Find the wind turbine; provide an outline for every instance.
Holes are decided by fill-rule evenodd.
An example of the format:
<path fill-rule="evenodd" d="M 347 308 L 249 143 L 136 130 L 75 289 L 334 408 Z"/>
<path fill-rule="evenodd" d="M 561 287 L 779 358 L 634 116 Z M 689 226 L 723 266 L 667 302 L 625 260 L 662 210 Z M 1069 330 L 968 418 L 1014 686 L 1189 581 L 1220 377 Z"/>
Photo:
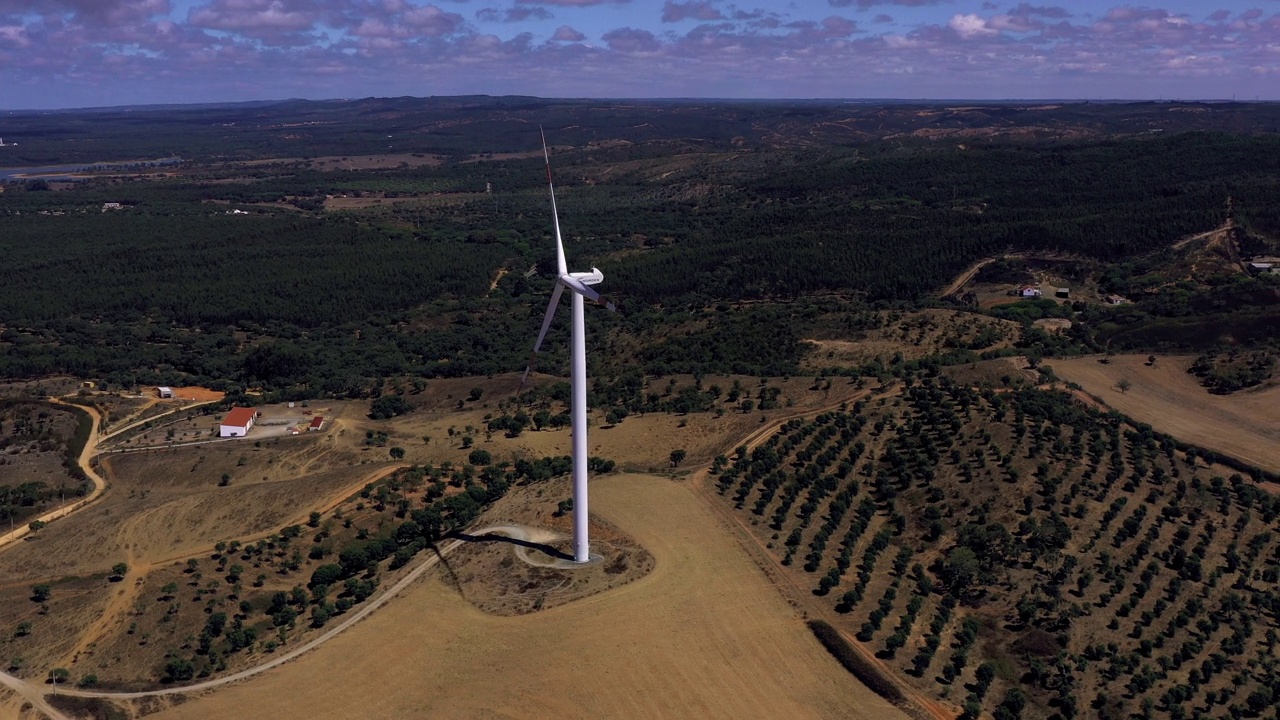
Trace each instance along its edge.
<path fill-rule="evenodd" d="M 616 311 L 615 305 L 605 300 L 591 287 L 603 281 L 603 274 L 593 266 L 590 272 L 568 272 L 557 213 L 548 152 L 544 132 L 542 138 L 555 233 L 557 269 L 558 277 L 533 350 L 536 356 L 552 321 L 562 292 L 567 288 L 572 292 L 571 381 L 572 456 L 574 533 L 574 563 L 586 563 L 591 560 L 588 535 L 587 422 L 587 394 L 584 298 L 606 306 L 609 311 Z M 532 357 L 521 381 L 522 388 L 534 363 Z"/>

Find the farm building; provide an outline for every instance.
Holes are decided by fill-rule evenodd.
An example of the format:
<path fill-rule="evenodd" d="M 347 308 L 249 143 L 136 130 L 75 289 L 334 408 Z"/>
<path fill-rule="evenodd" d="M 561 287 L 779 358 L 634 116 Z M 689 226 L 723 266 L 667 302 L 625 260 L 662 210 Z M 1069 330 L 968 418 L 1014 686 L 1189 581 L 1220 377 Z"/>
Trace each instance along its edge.
<path fill-rule="evenodd" d="M 308 427 L 308 431 L 318 431 L 322 429 L 324 422 L 324 416 L 315 416 L 310 423 Z"/>
<path fill-rule="evenodd" d="M 1031 285 L 1025 285 L 1020 287 L 1018 293 L 1022 297 L 1040 297 L 1042 293 L 1039 287 Z"/>
<path fill-rule="evenodd" d="M 256 413 L 252 408 L 237 407 L 232 409 L 220 424 L 219 437 L 244 437 L 253 425 Z"/>
<path fill-rule="evenodd" d="M 157 393 L 159 398 L 166 399 L 170 399 L 174 397 L 174 393 L 172 388 L 167 386 L 161 386 L 157 388 Z"/>
<path fill-rule="evenodd" d="M 1057 288 L 1055 293 L 1058 298 L 1070 298 L 1070 288 Z"/>

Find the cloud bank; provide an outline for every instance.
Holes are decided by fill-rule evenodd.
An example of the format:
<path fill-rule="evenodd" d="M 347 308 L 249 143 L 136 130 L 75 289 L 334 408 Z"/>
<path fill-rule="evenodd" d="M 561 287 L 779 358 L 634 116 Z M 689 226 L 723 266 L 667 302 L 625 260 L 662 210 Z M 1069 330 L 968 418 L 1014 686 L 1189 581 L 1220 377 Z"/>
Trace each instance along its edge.
<path fill-rule="evenodd" d="M 1280 89 L 1280 3 L 1269 0 L 1256 9 L 1207 8 L 1194 16 L 1155 7 L 1075 4 L 1069 6 L 928 0 L 831 0 L 806 15 L 785 3 L 739 4 L 717 0 L 668 0 L 661 5 L 620 0 L 509 0 L 504 4 L 409 0 L 0 0 L 0 108 L 44 107 L 305 97 L 316 98 L 480 93 L 615 97 L 1128 97 L 1276 97 Z"/>

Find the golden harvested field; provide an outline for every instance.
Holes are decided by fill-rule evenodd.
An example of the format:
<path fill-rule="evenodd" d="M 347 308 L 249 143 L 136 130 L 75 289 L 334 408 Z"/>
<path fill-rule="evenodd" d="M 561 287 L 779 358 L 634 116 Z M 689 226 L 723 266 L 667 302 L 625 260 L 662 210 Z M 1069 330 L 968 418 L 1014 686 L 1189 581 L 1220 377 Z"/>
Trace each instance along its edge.
<path fill-rule="evenodd" d="M 1280 386 L 1225 395 L 1212 395 L 1187 370 L 1194 358 L 1187 356 L 1158 356 L 1155 366 L 1146 366 L 1146 355 L 1115 355 L 1108 364 L 1101 364 L 1097 356 L 1049 361 L 1056 374 L 1062 378 L 1079 384 L 1089 393 L 1124 414 L 1183 441 L 1224 453 L 1268 470 L 1280 472 Z M 1124 378 L 1133 385 L 1126 393 L 1115 386 Z"/>
<path fill-rule="evenodd" d="M 594 509 L 653 553 L 657 567 L 641 580 L 575 603 L 520 617 L 492 617 L 475 608 L 440 578 L 438 570 L 355 628 L 303 658 L 256 678 L 170 708 L 155 718 L 243 718 L 249 707 L 255 716 L 279 718 L 426 717 L 471 718 L 906 718 L 859 684 L 827 654 L 721 521 L 683 484 L 655 476 L 613 475 L 592 483 Z"/>

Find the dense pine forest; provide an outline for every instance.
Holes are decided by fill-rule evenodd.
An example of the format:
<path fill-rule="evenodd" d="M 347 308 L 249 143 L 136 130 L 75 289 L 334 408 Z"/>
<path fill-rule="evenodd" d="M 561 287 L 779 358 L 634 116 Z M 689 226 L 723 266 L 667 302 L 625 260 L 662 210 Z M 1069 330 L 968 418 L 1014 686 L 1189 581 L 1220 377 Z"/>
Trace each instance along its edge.
<path fill-rule="evenodd" d="M 593 343 L 617 351 L 592 354 L 596 375 L 730 372 L 775 375 L 797 373 L 808 335 L 833 335 L 832 318 L 869 309 L 934 305 L 939 287 L 979 258 L 1007 252 L 1052 253 L 1110 266 L 1108 290 L 1145 292 L 1123 311 L 1087 306 L 1068 308 L 1079 327 L 1068 339 L 1026 331 L 1017 348 L 1042 355 L 1106 348 L 1212 350 L 1222 342 L 1267 345 L 1280 309 L 1274 280 L 1239 278 L 1229 287 L 1170 287 L 1152 279 L 1154 258 L 1180 238 L 1221 225 L 1229 196 L 1242 234 L 1264 252 L 1280 230 L 1280 139 L 1266 132 L 1278 113 L 1268 105 L 1203 106 L 1194 115 L 1158 105 L 956 109 L 907 107 L 850 110 L 818 104 L 626 104 L 621 116 L 652 121 L 644 130 L 606 119 L 596 104 L 479 99 L 367 101 L 359 130 L 350 106 L 303 103 L 41 116 L 42 125 L 20 115 L 15 131 L 24 162 L 87 162 L 178 155 L 186 161 L 122 175 L 109 167 L 71 184 L 43 178 L 11 178 L 0 195 L 0 257 L 9 280 L 0 303 L 0 378 L 69 373 L 120 384 L 198 382 L 231 389 L 260 385 L 299 394 L 362 395 L 379 390 L 385 377 L 486 375 L 521 369 L 550 289 L 550 218 L 537 135 L 511 118 L 545 115 L 572 266 L 598 265 L 623 312 L 592 319 Z M 360 153 L 408 153 L 395 166 L 358 169 L 341 163 Z M 562 343 L 555 341 L 542 369 L 559 373 Z M 322 139 L 335 141 L 328 165 L 316 161 Z M 372 127 L 390 138 L 391 148 L 370 146 Z M 85 123 L 96 119 L 100 142 L 88 142 Z M 830 129 L 833 112 L 848 116 L 843 132 Z M 305 133 L 287 119 L 315 121 Z M 1036 140 L 1005 132 L 1034 129 Z M 266 156 L 275 162 L 228 162 Z"/>

